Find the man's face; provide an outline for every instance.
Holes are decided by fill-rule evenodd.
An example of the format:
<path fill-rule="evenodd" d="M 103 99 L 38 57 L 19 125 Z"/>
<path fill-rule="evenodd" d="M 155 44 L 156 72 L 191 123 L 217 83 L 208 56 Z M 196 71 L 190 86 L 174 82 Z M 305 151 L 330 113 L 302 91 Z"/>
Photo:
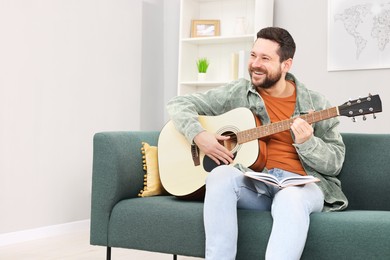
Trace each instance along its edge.
<path fill-rule="evenodd" d="M 276 84 L 282 76 L 282 63 L 280 63 L 279 56 L 276 51 L 279 49 L 279 44 L 275 42 L 268 40 L 259 38 L 255 42 L 252 48 L 248 64 L 248 69 L 251 79 L 253 85 L 257 88 L 261 88 L 265 89 L 270 88 Z"/>

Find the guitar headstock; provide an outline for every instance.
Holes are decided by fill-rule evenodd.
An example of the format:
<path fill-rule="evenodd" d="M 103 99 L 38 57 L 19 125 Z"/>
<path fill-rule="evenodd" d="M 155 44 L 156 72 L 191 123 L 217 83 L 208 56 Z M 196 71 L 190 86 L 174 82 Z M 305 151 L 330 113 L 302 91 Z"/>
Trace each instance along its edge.
<path fill-rule="evenodd" d="M 382 112 L 382 107 L 381 100 L 379 96 L 380 95 L 371 95 L 370 93 L 370 95 L 366 97 L 353 100 L 351 100 L 338 107 L 339 113 L 340 115 L 349 117 L 353 117 L 354 122 L 355 120 L 355 116 L 363 116 L 364 121 L 367 118 L 363 115 L 370 114 L 374 114 L 374 118 L 375 118 L 375 114 L 373 113 Z"/>

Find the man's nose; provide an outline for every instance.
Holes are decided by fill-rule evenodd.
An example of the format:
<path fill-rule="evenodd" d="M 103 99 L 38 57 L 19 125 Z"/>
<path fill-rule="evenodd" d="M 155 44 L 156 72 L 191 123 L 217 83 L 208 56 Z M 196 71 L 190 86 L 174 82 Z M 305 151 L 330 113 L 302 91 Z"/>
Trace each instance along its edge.
<path fill-rule="evenodd" d="M 253 60 L 252 65 L 254 67 L 261 67 L 262 65 L 261 59 L 259 58 L 257 58 Z"/>

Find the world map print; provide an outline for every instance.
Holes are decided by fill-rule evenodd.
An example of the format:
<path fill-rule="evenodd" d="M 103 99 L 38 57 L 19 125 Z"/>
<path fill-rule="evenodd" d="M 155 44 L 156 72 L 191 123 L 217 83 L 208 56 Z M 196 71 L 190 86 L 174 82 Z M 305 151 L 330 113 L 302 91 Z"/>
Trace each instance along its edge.
<path fill-rule="evenodd" d="M 378 1 L 365 1 L 361 2 L 352 0 L 329 0 L 329 6 L 328 51 L 328 70 L 390 68 L 390 0 Z"/>

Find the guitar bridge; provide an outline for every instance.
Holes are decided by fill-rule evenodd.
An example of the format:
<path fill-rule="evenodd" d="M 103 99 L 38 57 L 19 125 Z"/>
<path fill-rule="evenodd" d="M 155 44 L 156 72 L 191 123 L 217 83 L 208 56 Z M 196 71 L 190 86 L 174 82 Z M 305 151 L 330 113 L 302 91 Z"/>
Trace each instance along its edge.
<path fill-rule="evenodd" d="M 199 148 L 198 147 L 196 144 L 192 144 L 191 147 L 191 151 L 192 157 L 194 164 L 194 166 L 199 166 L 200 164 Z"/>

